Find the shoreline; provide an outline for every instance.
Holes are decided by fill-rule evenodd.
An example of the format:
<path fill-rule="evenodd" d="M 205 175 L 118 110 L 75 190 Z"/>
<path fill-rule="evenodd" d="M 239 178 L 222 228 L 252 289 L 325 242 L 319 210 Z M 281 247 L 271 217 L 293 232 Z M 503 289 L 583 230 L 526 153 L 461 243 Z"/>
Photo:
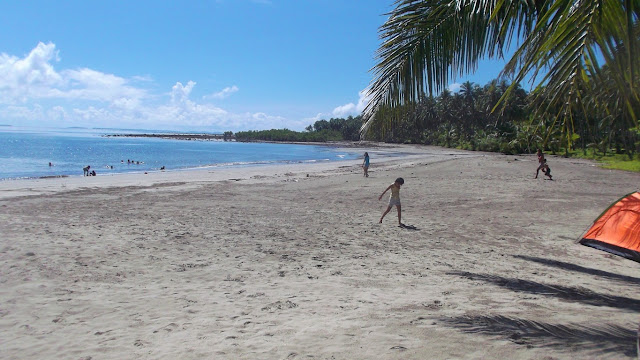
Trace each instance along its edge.
<path fill-rule="evenodd" d="M 75 190 L 82 188 L 122 187 L 131 186 L 152 186 L 156 184 L 186 182 L 201 183 L 227 181 L 244 181 L 252 183 L 285 180 L 291 181 L 310 176 L 327 176 L 327 174 L 342 173 L 346 171 L 361 171 L 360 165 L 363 159 L 302 163 L 296 162 L 285 164 L 256 164 L 244 166 L 224 166 L 212 168 L 192 168 L 173 170 L 155 170 L 151 171 L 108 174 L 104 174 L 96 176 L 52 176 L 22 179 L 8 179 L 0 181 L 0 199 L 4 199 L 19 196 L 27 196 Z M 383 165 L 395 160 L 417 160 L 423 157 L 438 159 L 449 156 L 480 156 L 484 153 L 468 152 L 459 150 L 425 146 L 391 145 L 387 146 L 374 143 L 373 146 L 361 148 L 373 155 L 381 153 L 382 157 L 374 159 L 378 165 Z M 339 149 L 350 150 L 345 143 L 331 145 Z M 394 154 L 399 154 L 400 159 Z"/>
<path fill-rule="evenodd" d="M 548 156 L 555 180 L 533 179 L 537 165 L 535 155 L 512 156 L 407 145 L 393 150 L 401 156 L 378 159 L 373 148 L 369 178 L 363 177 L 360 159 L 327 164 L 281 166 L 240 169 L 39 180 L 18 180 L 9 186 L 0 182 L 0 336 L 3 340 L 2 356 L 7 359 L 263 359 L 441 359 L 636 359 L 637 328 L 640 317 L 640 264 L 575 243 L 601 212 L 622 195 L 638 189 L 640 174 L 601 169 L 589 161 Z M 377 197 L 399 175 L 406 181 L 401 190 L 403 227 L 398 227 L 395 208 L 380 225 L 378 221 L 388 202 Z"/>

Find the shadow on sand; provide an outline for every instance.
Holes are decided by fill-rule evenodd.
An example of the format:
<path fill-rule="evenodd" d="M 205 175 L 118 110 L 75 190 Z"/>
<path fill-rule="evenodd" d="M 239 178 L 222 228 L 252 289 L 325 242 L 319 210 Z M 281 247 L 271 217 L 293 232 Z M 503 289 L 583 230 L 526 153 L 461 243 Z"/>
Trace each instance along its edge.
<path fill-rule="evenodd" d="M 640 313 L 640 300 L 621 296 L 601 294 L 583 287 L 574 287 L 559 285 L 548 285 L 533 281 L 514 278 L 508 278 L 496 275 L 478 274 L 467 272 L 449 272 L 448 275 L 454 275 L 476 281 L 482 281 L 500 286 L 514 291 L 554 297 L 567 301 L 577 302 L 593 306 L 606 306 L 630 311 Z"/>
<path fill-rule="evenodd" d="M 548 347 L 560 350 L 578 346 L 593 352 L 593 359 L 604 355 L 609 356 L 622 356 L 635 358 L 636 330 L 604 323 L 587 327 L 579 324 L 558 325 L 540 321 L 535 321 L 499 315 L 489 316 L 479 315 L 477 316 L 463 316 L 451 318 L 440 319 L 438 323 L 469 333 L 503 337 L 507 340 L 529 347 Z"/>
<path fill-rule="evenodd" d="M 584 267 L 570 263 L 554 260 L 536 257 L 521 255 L 515 255 L 513 257 L 525 260 L 539 263 L 545 265 L 554 267 L 570 271 L 579 272 L 606 278 L 612 280 L 627 282 L 632 285 L 640 286 L 640 278 L 617 274 L 606 271 Z"/>
<path fill-rule="evenodd" d="M 402 224 L 400 225 L 399 226 L 399 227 L 405 229 L 418 231 L 419 229 L 413 225 Z"/>

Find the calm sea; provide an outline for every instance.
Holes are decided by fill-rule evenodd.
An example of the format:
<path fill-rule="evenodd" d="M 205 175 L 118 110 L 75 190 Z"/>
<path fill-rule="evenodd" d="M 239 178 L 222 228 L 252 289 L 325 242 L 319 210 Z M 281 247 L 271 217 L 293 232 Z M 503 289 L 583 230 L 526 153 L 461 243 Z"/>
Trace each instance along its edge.
<path fill-rule="evenodd" d="M 250 143 L 215 141 L 195 141 L 129 137 L 105 137 L 111 134 L 136 133 L 130 130 L 58 129 L 38 129 L 8 126 L 0 126 L 0 179 L 36 178 L 54 176 L 83 176 L 83 166 L 90 165 L 97 175 L 154 171 L 158 171 L 163 165 L 167 171 L 200 168 L 210 168 L 234 166 L 249 166 L 277 164 L 323 162 L 357 158 L 361 156 L 360 152 L 345 152 L 329 146 L 261 143 Z"/>

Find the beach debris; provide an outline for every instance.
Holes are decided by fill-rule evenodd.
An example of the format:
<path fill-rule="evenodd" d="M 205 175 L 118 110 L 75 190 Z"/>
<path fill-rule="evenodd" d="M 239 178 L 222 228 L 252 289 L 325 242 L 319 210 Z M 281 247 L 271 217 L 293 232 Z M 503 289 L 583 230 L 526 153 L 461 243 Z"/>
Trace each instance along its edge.
<path fill-rule="evenodd" d="M 261 310 L 266 311 L 281 310 L 295 308 L 299 306 L 289 300 L 285 300 L 287 301 L 278 301 L 274 303 L 268 305 L 262 308 Z"/>
<path fill-rule="evenodd" d="M 394 346 L 389 349 L 393 350 L 406 351 L 407 349 L 406 347 L 402 346 L 397 345 L 399 346 Z"/>

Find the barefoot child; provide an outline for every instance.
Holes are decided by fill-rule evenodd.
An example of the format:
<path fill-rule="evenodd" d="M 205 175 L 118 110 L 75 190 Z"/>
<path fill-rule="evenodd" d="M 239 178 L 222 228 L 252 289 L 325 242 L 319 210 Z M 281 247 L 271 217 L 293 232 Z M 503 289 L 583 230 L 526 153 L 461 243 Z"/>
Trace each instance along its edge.
<path fill-rule="evenodd" d="M 382 223 L 383 218 L 384 218 L 394 205 L 397 207 L 398 218 L 398 222 L 400 226 L 402 226 L 401 219 L 401 211 L 400 194 L 400 189 L 404 182 L 403 178 L 397 178 L 393 184 L 389 185 L 381 195 L 380 194 L 379 200 L 381 200 L 384 194 L 389 190 L 391 190 L 390 198 L 389 199 L 388 206 L 386 210 L 382 215 L 379 222 Z"/>
<path fill-rule="evenodd" d="M 550 168 L 547 163 L 546 159 L 543 161 L 542 170 L 545 176 L 549 177 L 550 180 L 553 180 L 551 175 L 551 171 Z"/>
<path fill-rule="evenodd" d="M 545 161 L 546 161 L 541 149 L 538 149 L 537 152 L 537 157 L 539 164 L 539 165 L 536 171 L 536 175 L 535 177 L 537 180 L 540 170 L 542 170 L 543 169 Z"/>

